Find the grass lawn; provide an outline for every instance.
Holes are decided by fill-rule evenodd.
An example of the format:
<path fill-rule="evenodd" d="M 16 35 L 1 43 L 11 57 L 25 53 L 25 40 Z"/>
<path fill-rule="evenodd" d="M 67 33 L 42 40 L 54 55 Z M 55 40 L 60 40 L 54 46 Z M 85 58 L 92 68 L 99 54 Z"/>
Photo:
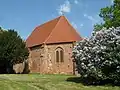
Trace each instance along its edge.
<path fill-rule="evenodd" d="M 63 75 L 48 75 L 32 74 L 20 74 L 16 75 L 18 74 L 14 75 L 10 74 L 10 75 L 5 74 L 1 74 L 0 77 L 0 90 L 120 90 L 120 87 L 114 86 L 116 87 L 108 86 L 85 86 L 80 83 L 70 82 L 66 81 L 68 78 L 73 77 L 75 76 Z"/>

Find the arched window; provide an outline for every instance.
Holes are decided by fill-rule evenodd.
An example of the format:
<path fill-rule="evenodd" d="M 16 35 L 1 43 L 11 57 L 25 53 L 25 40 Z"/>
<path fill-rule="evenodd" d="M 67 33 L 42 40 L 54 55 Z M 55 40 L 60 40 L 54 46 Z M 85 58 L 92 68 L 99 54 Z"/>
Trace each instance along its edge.
<path fill-rule="evenodd" d="M 59 62 L 59 51 L 56 51 L 56 62 Z"/>
<path fill-rule="evenodd" d="M 64 56 L 63 50 L 60 50 L 60 58 L 61 62 L 65 62 L 64 61 L 63 54 Z"/>
<path fill-rule="evenodd" d="M 56 62 L 64 62 L 64 52 L 62 48 L 60 47 L 59 47 L 55 50 L 56 52 Z"/>

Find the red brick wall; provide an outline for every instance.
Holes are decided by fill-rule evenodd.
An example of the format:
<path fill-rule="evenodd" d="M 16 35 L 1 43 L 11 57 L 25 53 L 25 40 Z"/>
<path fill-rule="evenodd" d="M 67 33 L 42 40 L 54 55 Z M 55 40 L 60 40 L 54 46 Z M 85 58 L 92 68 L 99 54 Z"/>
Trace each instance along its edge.
<path fill-rule="evenodd" d="M 60 74 L 73 74 L 73 66 L 72 57 L 71 59 L 72 53 L 73 43 L 66 43 L 62 44 L 52 44 L 40 46 L 36 47 L 31 49 L 29 59 L 29 64 L 31 73 L 45 73 Z M 64 62 L 56 62 L 56 53 L 55 55 L 56 48 L 57 48 L 60 47 L 63 49 L 64 53 Z"/>

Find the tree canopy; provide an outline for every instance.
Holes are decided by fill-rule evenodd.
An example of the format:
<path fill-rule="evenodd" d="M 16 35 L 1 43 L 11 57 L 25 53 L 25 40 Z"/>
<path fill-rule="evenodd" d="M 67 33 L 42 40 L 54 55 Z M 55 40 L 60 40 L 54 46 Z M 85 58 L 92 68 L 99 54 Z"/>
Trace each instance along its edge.
<path fill-rule="evenodd" d="M 105 81 L 106 80 L 107 82 L 110 81 L 115 84 L 120 84 L 120 27 L 118 28 L 103 29 L 94 33 L 90 38 L 82 40 L 83 41 L 78 42 L 76 46 L 74 47 L 73 51 L 73 55 L 75 59 L 77 67 L 78 72 L 83 76 L 81 77 L 90 78 L 90 79 L 91 80 L 87 79 L 87 83 L 89 83 L 93 84 L 98 83 L 98 85 L 101 81 Z"/>
<path fill-rule="evenodd" d="M 9 72 L 11 71 L 7 69 L 12 69 L 13 65 L 17 63 L 20 63 L 27 59 L 29 54 L 28 50 L 25 43 L 18 34 L 15 30 L 6 30 L 8 31 L 2 30 L 2 33 L 0 33 L 0 67 L 3 67 L 3 68 L 0 68 L 1 69 L 5 68 L 4 69 L 7 71 L 5 72 Z"/>
<path fill-rule="evenodd" d="M 114 1 L 113 5 L 109 6 L 106 7 L 101 9 L 100 12 L 99 16 L 103 19 L 104 23 L 100 24 L 98 24 L 94 25 L 94 31 L 98 31 L 102 29 L 104 27 L 108 28 L 106 29 L 113 27 L 115 28 L 120 26 L 120 0 L 114 0 Z"/>

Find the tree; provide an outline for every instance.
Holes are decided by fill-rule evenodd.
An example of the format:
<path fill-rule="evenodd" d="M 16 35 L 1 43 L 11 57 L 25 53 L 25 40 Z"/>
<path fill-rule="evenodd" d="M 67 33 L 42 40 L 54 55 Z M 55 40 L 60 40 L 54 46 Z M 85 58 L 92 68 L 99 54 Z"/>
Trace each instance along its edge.
<path fill-rule="evenodd" d="M 2 33 L 2 31 L 3 31 L 1 27 L 0 28 L 0 33 Z"/>
<path fill-rule="evenodd" d="M 103 20 L 105 22 L 102 24 L 98 24 L 94 25 L 94 31 L 96 31 L 100 30 L 104 27 L 108 28 L 106 29 L 113 27 L 115 28 L 120 26 L 120 0 L 114 0 L 114 4 L 108 7 L 102 8 L 99 15 Z"/>
<path fill-rule="evenodd" d="M 100 30 L 104 27 L 102 23 L 100 24 L 95 24 L 94 26 L 94 30 L 92 31 L 99 31 Z"/>
<path fill-rule="evenodd" d="M 12 30 L 4 31 L 6 30 L 2 31 L 2 33 L 0 33 L 0 67 L 2 67 L 0 71 L 2 71 L 2 69 L 5 68 L 3 69 L 8 73 L 12 73 L 13 65 L 17 63 L 20 63 L 27 59 L 29 54 L 28 51 L 28 50 L 25 43 L 21 38 L 16 31 Z"/>
<path fill-rule="evenodd" d="M 115 84 L 118 83 L 120 83 L 120 27 L 118 28 L 103 29 L 94 33 L 89 39 L 85 39 L 77 43 L 73 50 L 73 56 L 74 56 L 78 71 L 82 76 L 84 78 L 90 78 L 86 80 L 88 81 L 87 83 L 95 84 L 98 83 L 98 84 L 102 81 L 110 81 Z"/>

